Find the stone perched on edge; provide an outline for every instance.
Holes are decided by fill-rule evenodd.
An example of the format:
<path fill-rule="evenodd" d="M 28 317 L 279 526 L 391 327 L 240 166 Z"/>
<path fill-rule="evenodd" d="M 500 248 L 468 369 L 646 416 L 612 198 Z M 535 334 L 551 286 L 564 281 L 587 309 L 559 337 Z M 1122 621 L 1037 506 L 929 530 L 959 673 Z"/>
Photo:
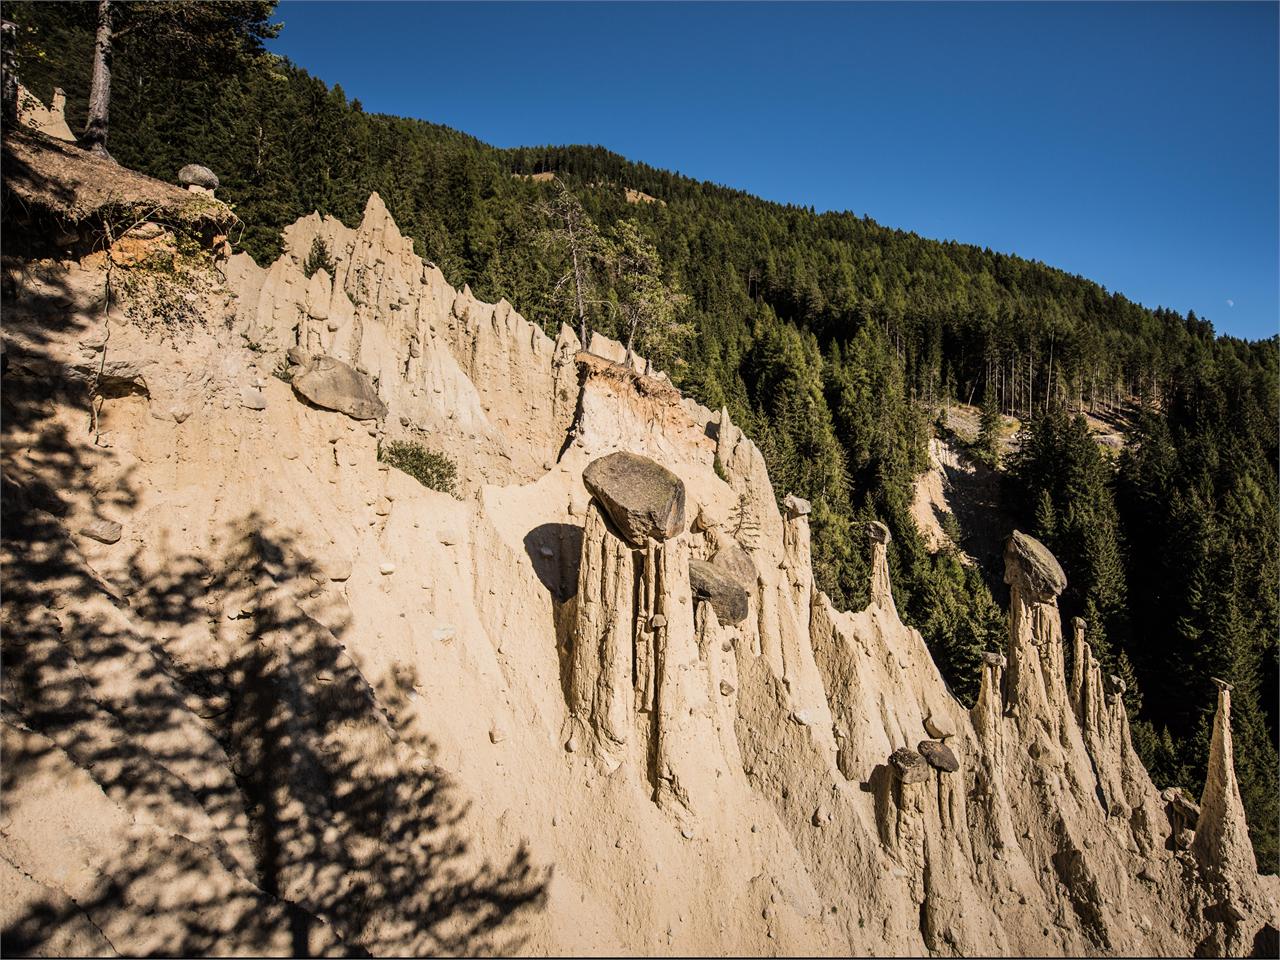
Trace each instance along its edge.
<path fill-rule="evenodd" d="M 209 190 L 216 190 L 220 184 L 219 178 L 207 167 L 196 164 L 188 164 L 180 169 L 178 176 L 179 183 L 188 187 L 194 185 Z"/>
<path fill-rule="evenodd" d="M 924 719 L 924 727 L 931 737 L 937 740 L 944 741 L 949 737 L 954 736 L 954 730 L 948 725 L 941 723 L 931 714 Z"/>
<path fill-rule="evenodd" d="M 1007 542 L 1004 555 L 1006 567 L 1005 582 L 1012 585 L 1017 581 L 1023 584 L 1035 601 L 1046 602 L 1058 596 L 1067 584 L 1066 576 L 1053 554 L 1039 540 L 1015 530 Z"/>
<path fill-rule="evenodd" d="M 633 547 L 643 547 L 649 538 L 662 542 L 684 532 L 686 495 L 683 481 L 673 473 L 647 457 L 627 452 L 617 452 L 594 460 L 584 469 L 583 482 L 620 533 Z"/>
<path fill-rule="evenodd" d="M 739 546 L 733 543 L 725 543 L 720 546 L 710 560 L 710 564 L 741 585 L 750 594 L 754 594 L 758 584 L 758 574 L 755 565 L 748 554 Z"/>
<path fill-rule="evenodd" d="M 904 747 L 896 750 L 889 756 L 889 762 L 898 775 L 902 783 L 907 784 L 923 782 L 928 778 L 929 767 L 924 758 L 918 753 L 908 748 Z"/>
<path fill-rule="evenodd" d="M 719 620 L 724 624 L 738 624 L 748 616 L 748 594 L 744 587 L 720 569 L 707 561 L 689 560 L 690 584 L 694 598 L 709 601 Z"/>
<path fill-rule="evenodd" d="M 868 540 L 878 543 L 887 544 L 892 540 L 892 535 L 888 527 L 884 524 L 878 521 L 871 521 L 866 524 L 866 533 Z"/>
<path fill-rule="evenodd" d="M 316 406 L 343 413 L 357 420 L 376 420 L 386 415 L 387 409 L 369 378 L 336 358 L 319 356 L 291 381 L 295 391 Z"/>
<path fill-rule="evenodd" d="M 947 773 L 953 773 L 959 769 L 959 763 L 953 752 L 946 744 L 936 740 L 923 740 L 918 745 L 918 753 L 934 768 Z"/>
<path fill-rule="evenodd" d="M 793 518 L 808 515 L 811 511 L 811 505 L 809 501 L 790 493 L 783 499 L 783 508 L 789 518 Z"/>

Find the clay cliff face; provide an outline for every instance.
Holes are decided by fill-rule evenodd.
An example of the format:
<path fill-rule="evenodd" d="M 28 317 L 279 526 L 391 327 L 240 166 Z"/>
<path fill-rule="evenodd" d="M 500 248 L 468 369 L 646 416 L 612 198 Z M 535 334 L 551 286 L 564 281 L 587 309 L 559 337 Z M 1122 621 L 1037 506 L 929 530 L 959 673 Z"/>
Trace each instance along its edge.
<path fill-rule="evenodd" d="M 1068 659 L 1056 600 L 1065 574 L 1040 543 L 1015 537 L 1005 555 L 1012 596 L 1006 651 L 988 656 L 977 706 L 964 710 L 893 603 L 883 527 L 868 529 L 873 601 L 864 611 L 840 611 L 813 585 L 807 503 L 772 490 L 761 452 L 727 416 L 689 401 L 645 365 L 622 367 L 617 345 L 596 337 L 587 353 L 567 327 L 553 340 L 505 303 L 484 304 L 417 257 L 374 195 L 357 229 L 313 215 L 286 231 L 286 253 L 265 271 L 240 256 L 209 277 L 199 323 L 149 326 L 124 302 L 102 303 L 102 263 L 37 263 L 16 277 L 5 320 L 4 801 L 0 862 L 5 943 L 52 952 L 428 952 L 1043 955 L 1248 954 L 1276 925 L 1276 882 L 1256 874 L 1232 768 L 1228 690 L 1220 695 L 1210 775 L 1200 806 L 1154 786 L 1134 753 L 1117 681 L 1102 677 L 1078 622 Z M 661 465 L 683 486 L 683 521 L 637 539 L 582 482 L 587 465 L 622 450 Z M 414 438 L 457 460 L 462 498 L 431 491 L 376 459 L 377 443 Z M 307 395 L 286 381 L 334 361 L 378 402 L 342 413 L 350 388 Z M 327 245 L 335 270 L 302 271 L 316 237 Z"/>

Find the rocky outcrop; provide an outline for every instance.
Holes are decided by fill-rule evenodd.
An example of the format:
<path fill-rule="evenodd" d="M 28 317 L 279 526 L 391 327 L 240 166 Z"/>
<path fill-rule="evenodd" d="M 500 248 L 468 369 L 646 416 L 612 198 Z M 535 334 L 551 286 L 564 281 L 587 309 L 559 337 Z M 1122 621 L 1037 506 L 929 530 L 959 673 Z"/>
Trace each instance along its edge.
<path fill-rule="evenodd" d="M 48 136 L 73 144 L 77 140 L 67 124 L 65 117 L 66 94 L 60 87 L 54 88 L 49 106 L 45 107 L 43 102 L 18 82 L 16 99 L 18 111 L 18 122 Z"/>
<path fill-rule="evenodd" d="M 1199 806 L 1199 815 L 1191 850 L 1204 871 L 1214 877 L 1232 874 L 1256 874 L 1256 867 L 1235 772 L 1230 717 L 1232 685 L 1213 677 L 1217 692 L 1217 705 L 1210 744 L 1209 766 Z"/>
<path fill-rule="evenodd" d="M 893 613 L 893 617 L 897 615 L 892 593 L 887 558 L 887 545 L 892 541 L 891 533 L 884 524 L 872 521 L 866 525 L 866 533 L 868 541 L 871 545 L 871 603 Z"/>
<path fill-rule="evenodd" d="M 593 461 L 583 473 L 583 482 L 625 538 L 634 546 L 642 546 L 649 538 L 664 541 L 680 534 L 685 529 L 685 486 L 675 474 L 648 458 L 627 452 L 618 452 Z"/>
<path fill-rule="evenodd" d="M 610 530 L 598 505 L 594 501 L 588 509 L 577 597 L 577 620 L 573 639 L 569 694 L 571 711 L 583 721 L 582 732 L 591 738 L 593 751 L 609 768 L 616 768 L 624 758 L 634 730 L 634 699 L 632 669 L 636 621 L 635 598 L 635 560 L 632 550 Z M 572 751 L 579 749 L 576 730 L 565 745 Z"/>
<path fill-rule="evenodd" d="M 178 175 L 178 182 L 184 186 L 206 192 L 211 193 L 219 187 L 219 178 L 208 168 L 198 164 L 187 164 L 180 169 Z"/>
<path fill-rule="evenodd" d="M 298 394 L 317 406 L 342 413 L 356 420 L 376 420 L 386 416 L 387 406 L 379 399 L 376 389 L 368 377 L 339 360 L 322 355 L 314 359 L 298 373 L 293 376 L 292 386 Z"/>
<path fill-rule="evenodd" d="M 748 594 L 744 587 L 711 563 L 692 559 L 689 566 L 692 594 L 695 600 L 708 602 L 722 624 L 737 625 L 748 617 Z"/>
<path fill-rule="evenodd" d="M 388 439 L 413 439 L 447 451 L 457 463 L 463 492 L 473 492 L 486 482 L 532 481 L 556 461 L 574 416 L 580 388 L 575 358 L 581 348 L 573 331 L 563 326 L 554 341 L 503 301 L 493 305 L 449 286 L 438 268 L 417 256 L 412 241 L 401 235 L 378 194 L 372 194 L 358 226 L 352 230 L 334 218 L 312 214 L 285 230 L 285 255 L 263 270 L 244 254 L 233 256 L 227 266 L 228 283 L 237 293 L 236 328 L 246 342 L 256 345 L 270 365 L 279 364 L 290 347 L 339 359 L 371 379 L 388 411 L 384 428 Z M 303 266 L 317 240 L 324 245 L 335 267 L 306 276 Z"/>
<path fill-rule="evenodd" d="M 1151 851 L 1165 842 L 1161 806 L 1154 787 L 1133 746 L 1123 697 L 1124 683 L 1115 677 L 1105 678 L 1086 638 L 1087 624 L 1078 616 L 1073 622 L 1073 647 L 1070 698 L 1098 784 L 1099 796 L 1106 810 L 1129 821 L 1136 842 L 1145 851 Z"/>

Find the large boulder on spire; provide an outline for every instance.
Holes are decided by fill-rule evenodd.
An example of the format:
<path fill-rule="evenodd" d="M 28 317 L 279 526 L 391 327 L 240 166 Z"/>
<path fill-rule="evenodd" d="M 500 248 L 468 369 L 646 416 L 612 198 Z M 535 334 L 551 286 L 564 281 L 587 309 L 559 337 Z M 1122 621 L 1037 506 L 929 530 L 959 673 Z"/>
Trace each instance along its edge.
<path fill-rule="evenodd" d="M 628 452 L 617 452 L 595 460 L 587 466 L 583 474 L 583 482 L 621 534 L 632 546 L 643 547 L 649 539 L 664 541 L 678 535 L 685 530 L 686 495 L 684 482 L 673 473 L 647 457 Z"/>
<path fill-rule="evenodd" d="M 197 164 L 187 164 L 180 169 L 178 176 L 179 183 L 186 187 L 196 186 L 209 191 L 216 190 L 220 184 L 219 178 L 207 167 Z"/>
<path fill-rule="evenodd" d="M 1065 589 L 1067 582 L 1064 571 L 1049 549 L 1038 540 L 1019 531 L 1014 531 L 1007 542 L 1005 550 L 1005 583 L 1021 586 L 1028 597 L 1042 603 L 1054 599 Z"/>

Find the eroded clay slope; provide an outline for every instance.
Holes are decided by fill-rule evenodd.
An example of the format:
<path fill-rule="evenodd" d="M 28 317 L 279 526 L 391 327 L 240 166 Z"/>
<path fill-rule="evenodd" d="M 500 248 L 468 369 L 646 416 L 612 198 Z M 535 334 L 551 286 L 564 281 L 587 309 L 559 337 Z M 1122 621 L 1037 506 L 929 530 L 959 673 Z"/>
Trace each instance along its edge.
<path fill-rule="evenodd" d="M 774 495 L 760 451 L 727 417 L 682 398 L 666 380 L 619 364 L 618 346 L 597 338 L 588 354 L 566 327 L 554 341 L 504 303 L 484 305 L 417 257 L 374 196 L 357 230 L 314 215 L 288 230 L 284 257 L 264 271 L 241 257 L 204 277 L 197 322 L 150 324 L 138 304 L 103 300 L 104 262 L 38 263 L 15 275 L 5 317 L 4 446 L 4 819 L 0 835 L 5 945 L 52 952 L 452 952 L 751 954 L 1247 954 L 1276 919 L 1275 888 L 1253 865 L 1231 762 L 1228 690 L 1221 692 L 1211 775 L 1200 805 L 1156 790 L 1133 751 L 1115 681 L 1102 677 L 1078 623 L 1067 656 L 1056 601 L 1062 571 L 1035 541 L 1014 540 L 1005 556 L 1012 597 L 1007 651 L 990 657 L 972 713 L 951 696 L 918 633 L 902 624 L 893 603 L 883 527 L 869 528 L 873 601 L 865 611 L 840 612 L 813 585 L 807 503 Z M 687 523 L 673 535 L 629 542 L 582 483 L 587 464 L 621 450 L 657 461 L 683 483 Z M 371 388 L 386 415 L 365 421 L 304 401 L 294 384 L 327 357 Z M 434 492 L 376 460 L 378 442 L 415 437 L 458 461 L 464 498 Z M 746 613 L 708 591 L 703 563 L 742 587 Z M 318 236 L 335 264 L 306 277 L 303 266 Z"/>

